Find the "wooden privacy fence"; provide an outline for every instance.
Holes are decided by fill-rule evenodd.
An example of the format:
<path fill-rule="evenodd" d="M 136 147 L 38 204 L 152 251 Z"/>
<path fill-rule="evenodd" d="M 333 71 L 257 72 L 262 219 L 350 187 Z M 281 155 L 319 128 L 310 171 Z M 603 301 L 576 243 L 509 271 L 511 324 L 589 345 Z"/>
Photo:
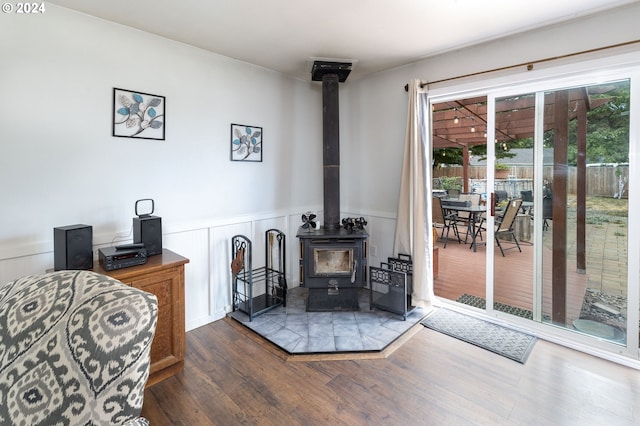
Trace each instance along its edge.
<path fill-rule="evenodd" d="M 622 191 L 622 198 L 628 198 L 628 178 L 629 174 L 628 165 L 592 165 L 586 167 L 586 176 L 587 196 L 615 197 L 620 198 L 618 194 Z M 513 180 L 524 181 L 533 181 L 533 166 L 511 166 L 509 174 L 509 178 L 505 180 L 496 180 L 496 186 L 503 186 L 506 181 Z M 462 166 L 438 167 L 433 172 L 433 187 L 438 189 L 438 177 L 458 177 L 462 182 L 463 170 Z M 486 180 L 486 170 L 484 166 L 469 166 L 469 180 Z M 569 194 L 576 194 L 577 167 L 569 165 L 568 170 Z M 544 166 L 543 171 L 543 179 L 550 183 L 553 179 L 553 166 Z"/>

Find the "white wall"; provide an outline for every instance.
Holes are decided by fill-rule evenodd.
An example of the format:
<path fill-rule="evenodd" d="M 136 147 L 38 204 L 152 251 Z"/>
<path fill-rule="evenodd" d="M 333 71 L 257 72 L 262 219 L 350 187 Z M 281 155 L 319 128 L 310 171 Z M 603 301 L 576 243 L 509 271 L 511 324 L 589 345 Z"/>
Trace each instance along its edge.
<path fill-rule="evenodd" d="M 187 330 L 222 317 L 229 304 L 230 236 L 244 232 L 259 245 L 265 227 L 278 227 L 288 235 L 288 283 L 298 285 L 296 230 L 303 211 L 322 211 L 322 147 L 321 89 L 318 84 L 291 79 L 277 73 L 48 4 L 47 13 L 39 16 L 0 15 L 0 273 L 0 283 L 26 274 L 39 273 L 53 266 L 52 227 L 77 223 L 93 225 L 95 249 L 129 237 L 135 199 L 155 198 L 157 215 L 163 218 L 164 246 L 188 257 L 186 300 Z M 391 256 L 406 119 L 407 97 L 403 87 L 413 77 L 430 81 L 627 41 L 640 39 L 640 5 L 634 5 L 598 16 L 447 54 L 341 85 L 341 208 L 344 216 L 366 216 L 372 249 L 370 265 Z M 111 110 L 113 86 L 166 96 L 167 122 L 165 142 L 111 137 Z M 229 162 L 230 123 L 252 124 L 264 128 L 264 163 Z"/>
<path fill-rule="evenodd" d="M 22 275 L 40 273 L 53 266 L 53 227 L 81 223 L 92 225 L 95 249 L 109 245 L 114 241 L 130 240 L 135 200 L 153 197 L 157 215 L 162 217 L 165 246 L 191 259 L 186 268 L 187 329 L 221 317 L 230 302 L 228 239 L 235 233 L 244 233 L 260 241 L 265 222 L 286 228 L 293 263 L 299 214 L 309 209 L 318 210 L 322 199 L 322 148 L 321 87 L 316 83 L 295 80 L 278 73 L 49 4 L 45 15 L 24 17 L 10 14 L 0 17 L 0 179 L 0 283 Z M 166 96 L 166 141 L 111 137 L 112 89 L 116 87 Z M 230 123 L 246 124 L 264 127 L 263 163 L 230 162 Z"/>
<path fill-rule="evenodd" d="M 94 234 L 110 236 L 129 228 L 135 199 L 147 197 L 155 198 L 157 211 L 169 229 L 198 221 L 237 216 L 314 203 L 321 189 L 314 185 L 306 187 L 302 179 L 290 179 L 290 175 L 305 172 L 315 180 L 322 167 L 313 160 L 321 151 L 321 120 L 321 105 L 317 86 L 181 44 L 52 6 L 46 15 L 32 19 L 4 19 L 1 26 L 3 63 L 0 69 L 2 153 L 1 157 L 2 195 L 7 202 L 2 210 L 3 225 L 0 235 L 5 250 L 8 243 L 27 244 L 50 240 L 52 226 L 83 222 L 94 224 Z M 156 141 L 111 137 L 112 87 L 126 88 L 166 96 L 166 141 Z M 264 162 L 247 164 L 229 161 L 230 126 L 232 122 L 264 127 Z"/>

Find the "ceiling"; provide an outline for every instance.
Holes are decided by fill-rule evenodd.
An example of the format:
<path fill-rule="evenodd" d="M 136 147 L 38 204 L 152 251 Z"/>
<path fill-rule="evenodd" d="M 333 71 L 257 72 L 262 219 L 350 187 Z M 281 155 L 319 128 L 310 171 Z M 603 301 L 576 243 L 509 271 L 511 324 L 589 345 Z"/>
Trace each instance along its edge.
<path fill-rule="evenodd" d="M 614 8 L 638 0 L 546 0 L 526 1 L 499 0 L 325 0 L 318 2 L 299 0 L 90 0 L 56 0 L 48 2 L 171 39 L 302 79 L 309 79 L 313 58 L 351 60 L 355 64 L 349 80 L 372 73 L 408 64 L 441 53 Z"/>

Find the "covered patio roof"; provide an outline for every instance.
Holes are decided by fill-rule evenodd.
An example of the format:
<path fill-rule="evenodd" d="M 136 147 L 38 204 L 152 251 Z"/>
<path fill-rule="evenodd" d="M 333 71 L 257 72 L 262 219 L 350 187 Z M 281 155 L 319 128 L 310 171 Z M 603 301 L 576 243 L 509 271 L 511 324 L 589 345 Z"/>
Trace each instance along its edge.
<path fill-rule="evenodd" d="M 433 104 L 432 121 L 433 147 L 437 149 L 442 148 L 454 148 L 467 147 L 486 144 L 487 120 L 487 98 L 483 96 Z M 533 136 L 535 120 L 535 98 L 534 93 L 520 96 L 497 99 L 496 104 L 496 142 L 504 142 Z M 605 85 L 569 89 L 569 120 L 576 120 L 578 111 L 577 105 L 578 101 L 584 101 L 588 111 L 607 103 L 614 98 L 595 97 L 609 91 L 614 87 Z M 545 96 L 544 131 L 555 128 L 555 92 L 548 92 Z"/>

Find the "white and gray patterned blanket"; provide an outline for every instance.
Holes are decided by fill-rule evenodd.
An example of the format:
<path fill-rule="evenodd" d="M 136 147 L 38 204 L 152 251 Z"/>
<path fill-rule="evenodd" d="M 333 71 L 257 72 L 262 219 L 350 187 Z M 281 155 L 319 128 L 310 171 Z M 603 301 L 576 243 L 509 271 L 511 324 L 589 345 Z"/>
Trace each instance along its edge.
<path fill-rule="evenodd" d="M 122 424 L 138 417 L 142 407 L 145 385 L 149 374 L 150 348 L 157 322 L 157 298 L 153 295 L 125 285 L 109 277 L 88 271 L 61 271 L 41 275 L 24 277 L 0 287 L 0 425 L 63 425 Z"/>

